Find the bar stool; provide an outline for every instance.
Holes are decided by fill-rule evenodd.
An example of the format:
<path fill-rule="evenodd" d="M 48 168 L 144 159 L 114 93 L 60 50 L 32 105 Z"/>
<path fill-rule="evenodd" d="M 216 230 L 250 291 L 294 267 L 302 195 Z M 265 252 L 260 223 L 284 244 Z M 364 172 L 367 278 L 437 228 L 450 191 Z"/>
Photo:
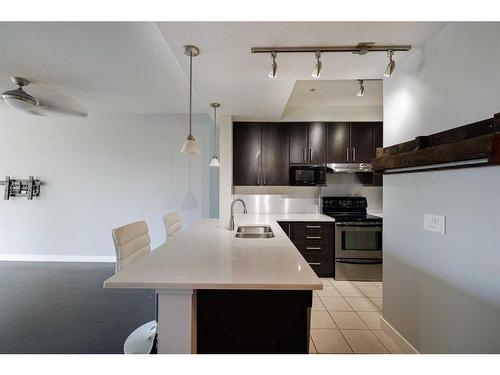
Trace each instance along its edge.
<path fill-rule="evenodd" d="M 112 230 L 112 234 L 116 253 L 116 260 L 115 273 L 152 251 L 150 245 L 151 241 L 149 234 L 147 223 L 144 221 L 139 221 L 116 228 Z M 153 349 L 157 332 L 157 321 L 153 320 L 142 325 L 133 331 L 127 338 L 124 344 L 123 349 L 125 354 L 149 354 Z"/>
<path fill-rule="evenodd" d="M 177 211 L 173 211 L 164 216 L 164 222 L 166 233 L 167 238 L 172 237 L 181 231 L 183 226 L 182 219 L 180 213 Z"/>

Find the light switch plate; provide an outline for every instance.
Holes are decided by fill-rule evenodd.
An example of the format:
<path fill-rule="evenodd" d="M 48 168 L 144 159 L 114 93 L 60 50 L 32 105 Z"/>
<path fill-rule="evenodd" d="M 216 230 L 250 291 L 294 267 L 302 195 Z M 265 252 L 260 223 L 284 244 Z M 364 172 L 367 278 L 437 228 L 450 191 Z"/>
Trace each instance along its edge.
<path fill-rule="evenodd" d="M 424 230 L 425 230 L 437 233 L 442 234 L 444 235 L 446 230 L 446 223 L 445 216 L 441 216 L 429 214 L 424 214 Z"/>

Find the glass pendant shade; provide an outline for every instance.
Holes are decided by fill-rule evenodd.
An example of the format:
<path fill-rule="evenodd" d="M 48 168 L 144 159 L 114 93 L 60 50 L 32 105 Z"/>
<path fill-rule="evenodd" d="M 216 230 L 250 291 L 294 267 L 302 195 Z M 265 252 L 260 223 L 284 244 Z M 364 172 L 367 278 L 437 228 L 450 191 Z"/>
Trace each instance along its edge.
<path fill-rule="evenodd" d="M 200 147 L 199 143 L 195 140 L 193 136 L 190 134 L 187 138 L 182 147 L 181 152 L 185 154 L 199 154 L 200 152 Z"/>
<path fill-rule="evenodd" d="M 214 155 L 211 160 L 210 165 L 209 163 L 209 167 L 216 167 L 216 168 L 220 167 L 220 164 L 218 159 L 217 156 Z"/>

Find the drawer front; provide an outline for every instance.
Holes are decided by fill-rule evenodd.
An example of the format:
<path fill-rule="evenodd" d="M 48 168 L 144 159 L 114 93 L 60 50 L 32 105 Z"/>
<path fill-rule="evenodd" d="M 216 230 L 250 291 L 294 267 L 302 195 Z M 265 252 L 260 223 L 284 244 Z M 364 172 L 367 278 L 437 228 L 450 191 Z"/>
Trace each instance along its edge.
<path fill-rule="evenodd" d="M 298 243 L 294 245 L 304 257 L 316 257 L 316 258 L 321 256 L 327 258 L 333 258 L 333 244 L 329 243 Z"/>
<path fill-rule="evenodd" d="M 334 264 L 333 254 L 329 255 L 318 253 L 311 252 L 303 253 L 301 250 L 301 253 L 305 259 L 318 276 L 330 276 L 333 274 Z"/>
<path fill-rule="evenodd" d="M 292 227 L 292 241 L 296 244 L 302 243 L 309 244 L 328 243 L 333 244 L 333 228 L 329 231 L 321 231 L 311 230 L 299 232 L 295 231 Z"/>
<path fill-rule="evenodd" d="M 295 222 L 291 224 L 292 232 L 295 233 L 310 233 L 308 232 L 321 233 L 332 232 L 333 234 L 334 226 L 332 223 L 318 222 Z"/>

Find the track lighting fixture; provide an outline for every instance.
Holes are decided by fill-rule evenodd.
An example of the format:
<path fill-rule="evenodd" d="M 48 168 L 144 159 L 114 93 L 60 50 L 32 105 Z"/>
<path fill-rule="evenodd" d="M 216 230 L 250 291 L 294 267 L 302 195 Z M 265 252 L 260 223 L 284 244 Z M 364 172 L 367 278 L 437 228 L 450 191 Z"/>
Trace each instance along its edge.
<path fill-rule="evenodd" d="M 387 53 L 389 60 L 389 62 L 386 69 L 384 73 L 384 76 L 389 77 L 391 77 L 393 74 L 395 67 L 395 61 L 393 60 L 394 50 L 388 50 Z"/>
<path fill-rule="evenodd" d="M 322 63 L 320 59 L 321 57 L 321 52 L 319 51 L 315 51 L 316 60 L 316 64 L 312 73 L 312 77 L 317 78 L 319 78 L 321 73 L 322 67 Z"/>
<path fill-rule="evenodd" d="M 190 45 L 185 45 L 183 48 L 183 53 L 189 57 L 189 133 L 185 142 L 181 150 L 182 153 L 189 154 L 196 153 L 200 153 L 200 145 L 195 139 L 192 134 L 192 58 L 199 55 L 199 50 L 197 47 Z"/>
<path fill-rule="evenodd" d="M 365 91 L 364 85 L 364 81 L 362 80 L 358 80 L 359 84 L 359 90 L 357 94 L 358 97 L 360 97 L 364 96 L 364 89 Z"/>
<path fill-rule="evenodd" d="M 361 56 L 374 52 L 387 52 L 389 59 L 389 63 L 384 74 L 384 75 L 389 77 L 392 76 L 395 66 L 395 62 L 393 59 L 394 53 L 398 51 L 408 51 L 411 49 L 411 45 L 377 45 L 373 42 L 362 42 L 352 46 L 314 46 L 292 47 L 251 47 L 251 53 L 271 53 L 272 61 L 272 67 L 268 77 L 272 78 L 276 78 L 277 74 L 277 68 L 276 57 L 278 53 L 307 53 L 314 52 L 316 57 L 316 64 L 312 76 L 315 78 L 319 78 L 322 68 L 322 64 L 320 59 L 322 53 L 350 53 Z"/>
<path fill-rule="evenodd" d="M 269 73 L 269 78 L 273 78 L 273 79 L 277 77 L 277 69 L 278 67 L 276 61 L 276 52 L 274 51 L 271 52 L 272 61 L 272 65 L 271 69 Z"/>

